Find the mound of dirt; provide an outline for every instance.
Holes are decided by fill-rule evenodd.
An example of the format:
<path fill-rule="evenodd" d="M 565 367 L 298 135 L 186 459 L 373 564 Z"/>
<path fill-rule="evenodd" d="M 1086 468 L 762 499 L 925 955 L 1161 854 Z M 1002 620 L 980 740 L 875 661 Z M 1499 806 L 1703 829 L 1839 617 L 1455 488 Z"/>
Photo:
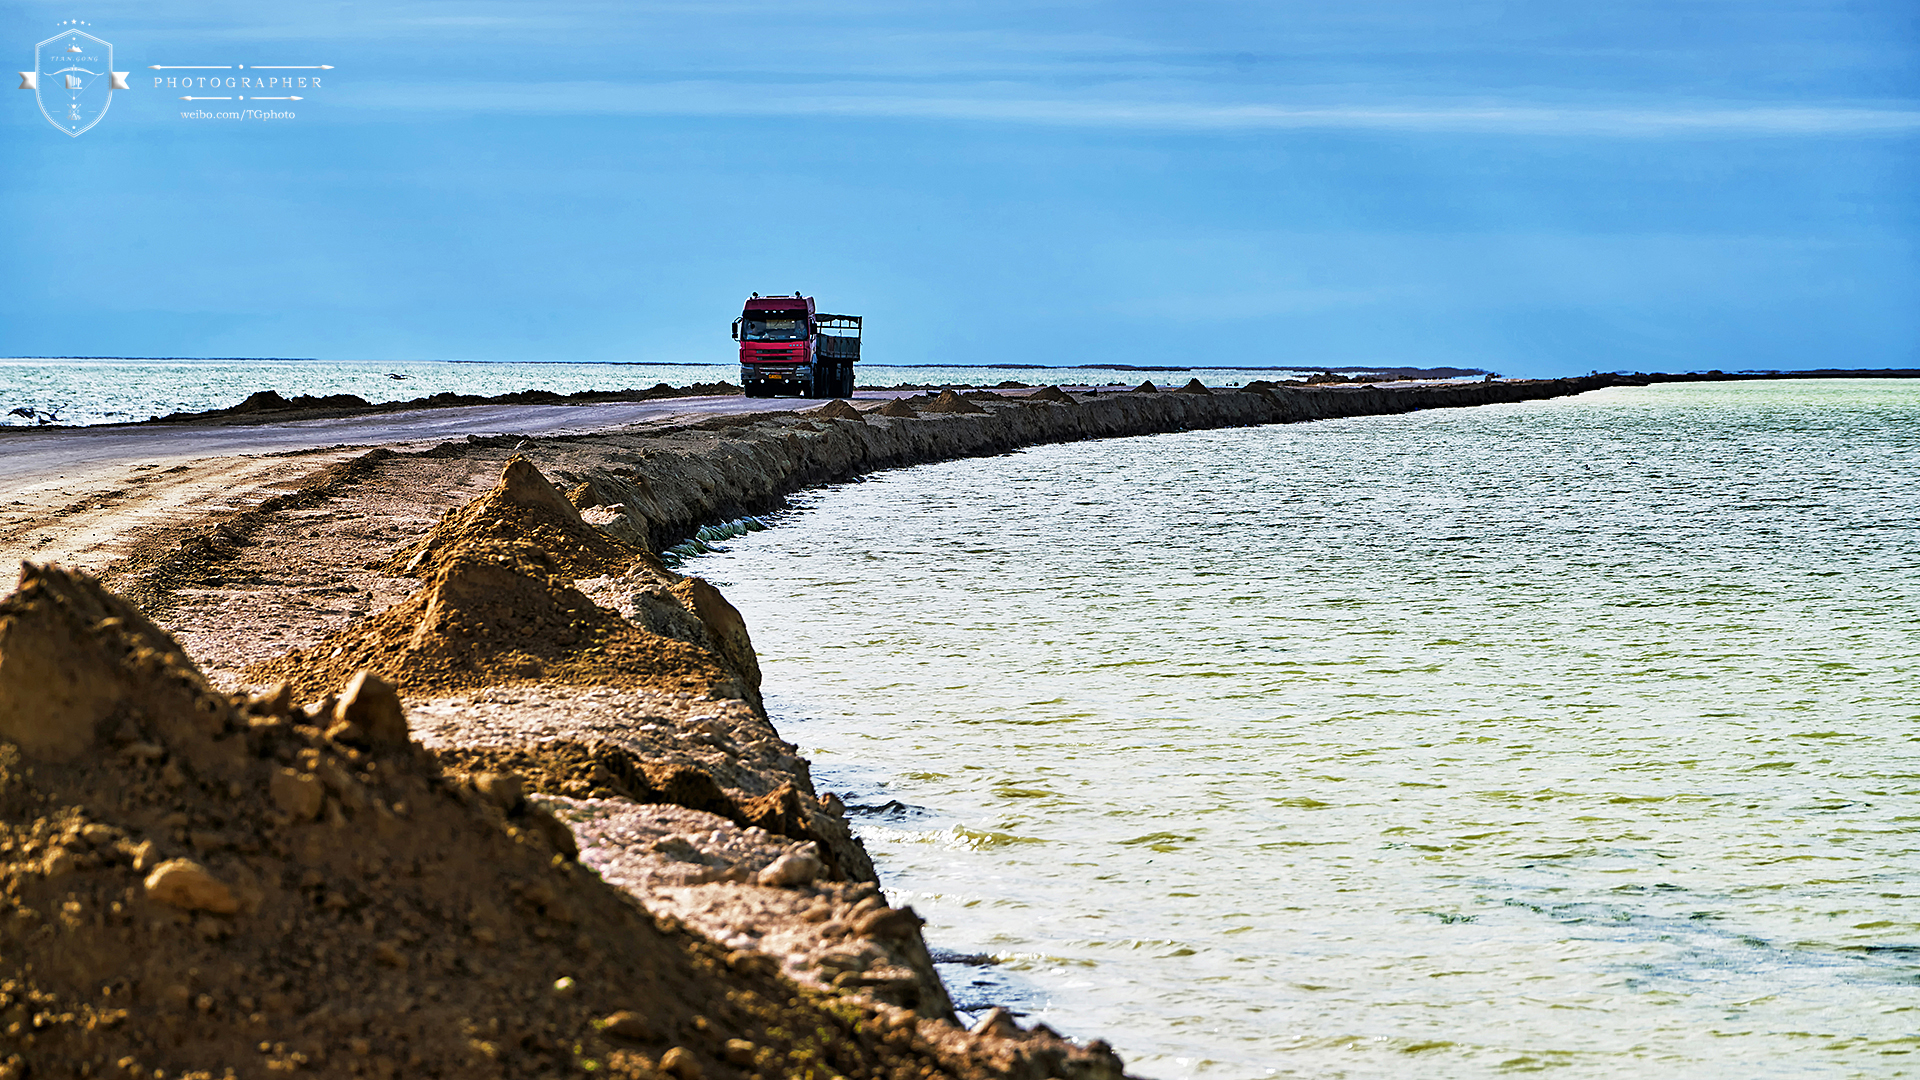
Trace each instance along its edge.
<path fill-rule="evenodd" d="M 0 872 L 8 918 L 0 921 L 0 1000 L 10 1075 L 128 1074 L 208 1077 L 303 1069 L 327 1074 L 505 1076 L 574 1071 L 587 1058 L 619 1075 L 653 1075 L 658 1058 L 628 1049 L 600 1018 L 641 1005 L 647 1023 L 622 1026 L 631 1036 L 690 1043 L 679 1054 L 726 1065 L 696 1012 L 724 1018 L 733 1010 L 701 970 L 725 964 L 712 950 L 656 927 L 621 896 L 571 867 L 541 828 L 454 784 L 380 722 L 399 715 L 391 689 L 365 678 L 330 710 L 294 711 L 285 692 L 249 702 L 213 693 L 169 638 L 91 580 L 30 566 L 19 591 L 0 604 L 0 699 L 6 703 L 6 746 L 0 746 Z M 72 676 L 47 693 L 33 687 L 55 657 Z M 767 985 L 762 1005 L 778 1011 L 788 992 Z"/>
<path fill-rule="evenodd" d="M 337 698 L 296 710 L 286 688 L 252 699 L 215 693 L 169 637 L 89 578 L 29 565 L 17 592 L 0 602 L 0 1043 L 4 1076 L 134 1076 L 196 1080 L 243 1076 L 526 1078 L 593 1074 L 625 1078 L 1119 1076 L 1119 1062 L 1104 1046 L 1074 1047 L 1043 1031 L 969 1035 L 896 1008 L 816 992 L 780 977 L 766 955 L 725 949 L 660 919 L 571 860 L 571 836 L 509 776 L 451 777 L 410 740 L 392 687 L 362 676 Z"/>
<path fill-rule="evenodd" d="M 1073 398 L 1062 390 L 1056 385 L 1050 385 L 1027 395 L 1027 400 L 1032 401 L 1051 402 L 1063 404 L 1074 404 Z"/>
<path fill-rule="evenodd" d="M 313 646 L 247 668 L 243 676 L 260 685 L 283 679 L 305 696 L 323 693 L 360 669 L 370 670 L 398 685 L 406 694 L 423 696 L 460 689 L 535 681 L 604 686 L 682 687 L 690 692 L 752 698 L 757 692 L 757 664 L 743 673 L 725 654 L 752 652 L 737 612 L 708 587 L 702 591 L 691 578 L 678 583 L 708 628 L 718 624 L 713 647 L 653 633 L 592 602 L 563 575 L 569 558 L 522 543 L 478 541 L 438 550 L 440 563 L 425 588 L 385 611 L 343 629 Z"/>
<path fill-rule="evenodd" d="M 1196 377 L 1189 380 L 1189 382 L 1174 390 L 1173 393 L 1203 396 L 1212 396 L 1212 391 L 1203 384 Z"/>
<path fill-rule="evenodd" d="M 985 409 L 948 388 L 923 407 L 925 412 L 953 414 L 984 413 Z"/>
<path fill-rule="evenodd" d="M 618 573 L 636 565 L 655 572 L 661 582 L 674 580 L 645 548 L 612 537 L 584 521 L 577 509 L 531 462 L 517 456 L 507 464 L 497 485 L 483 497 L 447 513 L 426 536 L 402 549 L 379 568 L 386 574 L 431 578 L 455 550 L 486 542 L 524 542 L 553 554 L 559 573 L 576 578 Z"/>
<path fill-rule="evenodd" d="M 232 407 L 232 412 L 249 412 L 281 410 L 292 408 L 292 404 L 275 390 L 269 389 L 253 393 L 236 406 Z M 364 399 L 360 399 L 364 405 Z"/>
<path fill-rule="evenodd" d="M 1131 392 L 1140 393 L 1159 393 L 1158 389 L 1151 380 L 1144 380 L 1141 384 L 1133 388 Z"/>
<path fill-rule="evenodd" d="M 865 422 L 865 417 L 860 411 L 845 400 L 836 398 L 824 406 L 806 411 L 803 415 L 814 418 L 829 419 L 846 419 Z"/>
<path fill-rule="evenodd" d="M 917 418 L 920 413 L 903 399 L 894 399 L 889 401 L 878 410 L 878 414 L 885 417 L 898 418 Z"/>

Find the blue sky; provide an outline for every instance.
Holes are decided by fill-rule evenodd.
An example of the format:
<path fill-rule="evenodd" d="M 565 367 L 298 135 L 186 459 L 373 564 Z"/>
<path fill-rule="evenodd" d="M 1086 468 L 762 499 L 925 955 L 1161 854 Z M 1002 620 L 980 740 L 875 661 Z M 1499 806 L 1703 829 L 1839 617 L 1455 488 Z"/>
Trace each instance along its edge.
<path fill-rule="evenodd" d="M 11 3 L 0 8 L 0 40 L 23 68 L 62 19 L 86 19 L 134 77 L 99 126 L 75 139 L 54 130 L 15 83 L 0 116 L 0 249 L 15 272 L 0 296 L 0 355 L 299 356 L 382 359 L 730 361 L 727 326 L 748 291 L 809 291 L 825 309 L 869 316 L 869 356 L 895 363 L 1464 365 L 1529 376 L 1617 370 L 1920 366 L 1920 7 L 1904 2 L 1339 3 L 323 3 Z M 182 119 L 181 90 L 153 90 L 154 64 L 333 64 L 288 121 Z"/>

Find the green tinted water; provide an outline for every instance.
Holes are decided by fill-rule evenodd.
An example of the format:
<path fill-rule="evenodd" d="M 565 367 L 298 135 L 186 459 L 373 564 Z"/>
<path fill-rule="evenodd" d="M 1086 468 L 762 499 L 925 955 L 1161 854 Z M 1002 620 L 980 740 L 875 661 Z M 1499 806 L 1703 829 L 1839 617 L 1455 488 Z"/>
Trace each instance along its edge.
<path fill-rule="evenodd" d="M 777 723 L 815 759 L 824 786 L 845 792 L 896 896 L 920 910 L 936 947 L 993 961 L 944 968 L 964 1004 L 1005 1003 L 1079 1037 L 1105 1036 L 1149 1077 L 1482 1077 L 1545 1069 L 1580 1078 L 1920 1075 L 1920 513 L 1920 383 L 1851 381 L 1724 384 L 1611 390 L 1553 402 L 1066 445 L 901 471 L 810 495 L 802 512 L 688 566 L 721 582 L 752 625 Z"/>

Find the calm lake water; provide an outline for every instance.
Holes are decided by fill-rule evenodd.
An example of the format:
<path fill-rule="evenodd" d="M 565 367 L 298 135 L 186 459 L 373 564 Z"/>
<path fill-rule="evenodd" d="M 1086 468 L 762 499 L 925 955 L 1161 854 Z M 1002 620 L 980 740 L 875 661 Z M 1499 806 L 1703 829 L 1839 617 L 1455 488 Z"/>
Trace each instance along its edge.
<path fill-rule="evenodd" d="M 1836 381 L 1619 388 L 1550 402 L 1054 446 L 899 471 L 808 495 L 781 523 L 686 564 L 723 585 L 751 623 L 776 721 L 814 759 L 823 787 L 844 792 L 897 900 L 917 907 L 963 1005 L 1005 1004 L 1078 1037 L 1104 1036 L 1150 1077 L 1490 1077 L 1544 1070 L 1568 1077 L 1887 1077 L 1920 1074 L 1920 382 Z"/>

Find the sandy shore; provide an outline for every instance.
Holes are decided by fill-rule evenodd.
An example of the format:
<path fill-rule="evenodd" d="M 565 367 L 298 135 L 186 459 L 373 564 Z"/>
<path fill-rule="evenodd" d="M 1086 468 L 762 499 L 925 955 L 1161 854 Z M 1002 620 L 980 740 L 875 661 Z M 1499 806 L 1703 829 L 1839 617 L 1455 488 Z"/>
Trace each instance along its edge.
<path fill-rule="evenodd" d="M 849 1007 L 846 1037 L 822 1043 L 843 1075 L 1118 1077 L 1121 1063 L 1104 1044 L 1076 1045 L 995 1012 L 968 1032 L 957 1021 L 910 910 L 890 906 L 837 798 L 814 789 L 807 764 L 765 716 L 748 629 L 716 590 L 662 568 L 652 555 L 705 525 L 774 509 L 793 491 L 879 469 L 1057 441 L 1516 401 L 1578 393 L 1604 381 L 1566 380 L 1394 387 L 1253 387 L 1240 391 L 894 395 L 826 404 L 721 398 L 499 410 L 499 406 L 235 427 L 183 424 L 8 435 L 0 485 L 0 554 L 84 570 L 139 607 L 237 711 L 224 730 L 264 732 L 242 748 L 292 763 L 269 785 L 269 767 L 144 735 L 86 735 L 132 748 L 126 790 L 155 793 L 120 807 L 112 835 L 150 835 L 148 853 L 197 860 L 249 885 L 264 906 L 298 903 L 302 843 L 320 860 L 399 796 L 366 796 L 396 769 L 481 824 L 448 828 L 454 849 L 503 833 L 553 863 L 514 884 L 575 912 L 623 895 L 692 944 L 663 946 L 717 995 L 801 993 L 777 1009 Z M 247 1006 L 318 985 L 174 995 L 184 976 L 127 971 L 126 1059 L 180 1071 L 241 1046 L 300 1047 L 310 1072 L 394 1076 L 407 1059 L 376 1048 L 421 1038 L 361 1010 L 328 1017 Z M 634 1022 L 631 1039 L 609 1027 L 621 1002 L 679 1016 L 676 1005 L 631 988 L 600 1001 L 555 1004 L 556 1037 L 530 1031 L 485 1069 L 444 1075 L 545 1075 L 566 1038 L 582 1037 L 622 1076 L 802 1076 L 767 1012 Z M 410 957 L 443 955 L 380 929 L 399 914 L 345 892 L 312 929 L 340 964 L 364 964 L 412 1008 L 450 993 L 435 964 L 416 959 L 414 982 L 388 977 Z M 7 700 L 35 693 L 18 643 L 56 607 L 93 604 L 85 584 L 47 578 L 0 614 L 0 742 L 32 729 Z M 342 688 L 361 670 L 396 687 L 412 764 L 388 764 L 346 724 Z M 0 842 L 23 891 L 59 908 L 45 838 Z M 240 797 L 257 772 L 275 800 L 241 840 L 233 823 L 195 832 L 194 820 L 232 817 L 192 798 Z M 223 910 L 178 963 L 202 973 L 254 940 Z M 515 964 L 567 953 L 567 936 L 533 920 Z M 180 1001 L 201 1001 L 211 1036 L 175 1039 Z M 38 1061 L 62 1068 L 93 1060 L 49 1033 Z M 101 896 L 148 857 L 98 858 Z M 505 916 L 479 927 L 490 948 L 518 924 Z M 139 618 L 128 614 L 60 633 L 85 637 Z M 32 954 L 0 941 L 0 969 Z M 40 838 L 53 818 L 8 822 Z M 98 800 L 97 775 L 72 782 Z"/>

